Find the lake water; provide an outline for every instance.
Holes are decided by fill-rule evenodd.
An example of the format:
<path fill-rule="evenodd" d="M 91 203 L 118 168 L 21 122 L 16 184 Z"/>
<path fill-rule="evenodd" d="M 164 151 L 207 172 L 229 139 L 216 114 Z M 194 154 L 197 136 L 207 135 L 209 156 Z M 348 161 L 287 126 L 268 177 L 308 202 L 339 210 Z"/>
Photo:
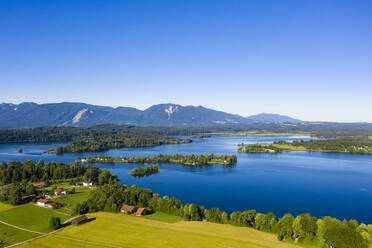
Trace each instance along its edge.
<path fill-rule="evenodd" d="M 243 143 L 271 142 L 278 139 L 290 141 L 296 139 L 308 139 L 308 137 L 289 136 L 283 137 L 214 137 L 196 140 L 189 144 L 159 146 L 151 148 L 142 148 L 111 150 L 103 153 L 71 154 L 55 155 L 42 152 L 57 145 L 5 144 L 0 145 L 0 161 L 32 159 L 38 161 L 41 157 L 46 161 L 55 161 L 72 162 L 78 157 L 102 154 L 110 156 L 142 156 L 179 153 L 184 154 L 202 154 L 206 153 L 223 154 L 236 154 L 238 158 L 238 164 L 232 167 L 226 167 L 219 165 L 197 168 L 190 168 L 174 164 L 160 164 L 160 173 L 145 178 L 134 178 L 126 174 L 133 168 L 144 165 L 130 164 L 94 164 L 101 168 L 107 168 L 119 177 L 121 183 L 129 185 L 135 184 L 141 187 L 148 188 L 159 194 L 177 197 L 184 202 L 193 202 L 206 207 L 217 207 L 227 212 L 252 209 L 265 213 L 272 211 L 278 216 L 288 213 L 295 215 L 302 213 L 309 213 L 318 217 L 328 215 L 342 219 L 348 219 L 353 218 L 365 223 L 372 223 L 372 155 L 364 155 L 333 153 L 305 152 L 294 152 L 275 154 L 242 154 L 236 152 L 236 144 Z M 16 152 L 19 147 L 23 148 L 23 153 Z"/>

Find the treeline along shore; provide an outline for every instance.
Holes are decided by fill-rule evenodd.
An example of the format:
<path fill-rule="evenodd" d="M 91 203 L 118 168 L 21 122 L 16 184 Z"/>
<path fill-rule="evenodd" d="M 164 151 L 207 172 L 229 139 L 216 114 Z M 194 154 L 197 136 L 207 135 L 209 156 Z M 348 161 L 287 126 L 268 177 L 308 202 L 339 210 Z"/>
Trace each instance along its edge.
<path fill-rule="evenodd" d="M 295 151 L 323 152 L 345 153 L 366 154 L 372 154 L 372 140 L 368 138 L 343 137 L 343 138 L 330 139 L 324 140 L 316 140 L 314 139 L 306 141 L 302 140 L 290 142 L 284 141 L 276 141 L 270 144 L 239 144 L 238 152 L 253 153 L 273 153 Z"/>
<path fill-rule="evenodd" d="M 124 156 L 115 158 L 115 157 L 101 155 L 99 156 L 86 157 L 77 159 L 76 162 L 91 163 L 135 163 L 139 164 L 150 163 L 155 163 L 159 164 L 164 163 L 171 163 L 180 164 L 191 167 L 198 166 L 204 166 L 214 164 L 220 164 L 224 165 L 229 166 L 233 165 L 237 163 L 237 155 L 226 155 L 204 154 L 198 155 L 194 154 L 190 155 L 175 154 L 171 155 L 167 155 L 159 154 L 158 156 L 134 157 L 126 157 Z"/>

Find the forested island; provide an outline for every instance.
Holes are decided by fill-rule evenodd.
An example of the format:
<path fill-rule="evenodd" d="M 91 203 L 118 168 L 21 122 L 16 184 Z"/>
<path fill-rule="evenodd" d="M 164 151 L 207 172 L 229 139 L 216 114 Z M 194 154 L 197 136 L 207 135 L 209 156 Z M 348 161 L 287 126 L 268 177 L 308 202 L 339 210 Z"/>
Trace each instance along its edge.
<path fill-rule="evenodd" d="M 166 163 L 173 163 L 180 164 L 191 167 L 211 165 L 212 164 L 222 164 L 228 166 L 233 165 L 237 163 L 237 159 L 236 155 L 222 155 L 218 156 L 213 154 L 206 154 L 198 155 L 194 154 L 190 155 L 183 155 L 179 154 L 167 155 L 159 154 L 158 156 L 136 157 L 124 157 L 124 156 L 116 158 L 109 156 L 105 156 L 103 155 L 77 159 L 76 162 L 93 163 L 137 163 L 141 164 L 148 163 L 159 163 L 157 164 Z"/>
<path fill-rule="evenodd" d="M 105 151 L 111 149 L 130 148 L 145 147 L 151 147 L 160 145 L 173 144 L 178 144 L 189 143 L 193 141 L 189 139 L 181 139 L 176 137 L 156 135 L 150 134 L 124 134 L 108 135 L 100 136 L 93 138 L 87 138 L 83 139 L 73 142 L 68 143 L 66 146 L 59 146 L 54 149 L 47 151 L 49 153 L 54 153 L 58 154 L 67 153 L 95 152 L 100 152 Z"/>
<path fill-rule="evenodd" d="M 132 175 L 134 177 L 140 177 L 149 176 L 155 174 L 157 174 L 159 171 L 159 167 L 155 165 L 148 165 L 150 166 L 135 168 L 127 174 L 130 175 Z"/>
<path fill-rule="evenodd" d="M 345 137 L 341 138 L 322 140 L 316 140 L 314 139 L 306 141 L 301 140 L 297 141 L 290 142 L 284 141 L 276 141 L 270 144 L 239 144 L 238 152 L 255 153 L 273 153 L 293 151 L 327 152 L 344 153 L 367 154 L 372 154 L 372 140 L 365 138 L 350 138 Z"/>

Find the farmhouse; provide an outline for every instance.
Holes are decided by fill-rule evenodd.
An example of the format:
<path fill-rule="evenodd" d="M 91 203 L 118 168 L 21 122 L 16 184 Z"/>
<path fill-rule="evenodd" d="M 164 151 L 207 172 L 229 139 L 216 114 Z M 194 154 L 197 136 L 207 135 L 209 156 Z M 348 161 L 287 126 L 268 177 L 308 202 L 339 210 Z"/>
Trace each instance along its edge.
<path fill-rule="evenodd" d="M 66 195 L 66 191 L 65 190 L 61 188 L 58 188 L 54 190 L 55 197 L 56 196 L 58 197 Z"/>
<path fill-rule="evenodd" d="M 92 182 L 83 182 L 83 186 L 90 187 L 88 186 L 92 186 Z"/>
<path fill-rule="evenodd" d="M 33 186 L 38 188 L 42 188 L 45 187 L 45 183 L 43 182 L 37 182 L 39 183 L 34 183 Z"/>
<path fill-rule="evenodd" d="M 56 207 L 56 203 L 50 201 L 46 199 L 40 199 L 37 201 L 37 205 L 43 207 L 50 208 L 54 208 Z"/>
<path fill-rule="evenodd" d="M 83 215 L 78 217 L 74 219 L 73 219 L 71 223 L 74 225 L 79 225 L 85 223 L 88 219 L 86 215 Z"/>
<path fill-rule="evenodd" d="M 132 213 L 135 207 L 136 206 L 128 205 L 123 205 L 121 208 L 120 212 L 125 213 Z"/>
<path fill-rule="evenodd" d="M 138 208 L 137 212 L 136 210 L 136 215 L 138 216 L 142 216 L 144 213 L 144 208 Z"/>

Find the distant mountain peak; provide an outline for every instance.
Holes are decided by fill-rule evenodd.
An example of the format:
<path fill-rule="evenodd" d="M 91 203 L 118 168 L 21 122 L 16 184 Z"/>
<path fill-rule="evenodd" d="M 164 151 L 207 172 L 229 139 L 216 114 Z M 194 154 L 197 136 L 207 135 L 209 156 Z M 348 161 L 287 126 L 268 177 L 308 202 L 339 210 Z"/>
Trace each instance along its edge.
<path fill-rule="evenodd" d="M 258 114 L 247 117 L 248 120 L 263 122 L 283 122 L 294 123 L 298 123 L 302 122 L 301 120 L 290 117 L 286 115 L 283 115 L 271 113 L 262 113 Z"/>

